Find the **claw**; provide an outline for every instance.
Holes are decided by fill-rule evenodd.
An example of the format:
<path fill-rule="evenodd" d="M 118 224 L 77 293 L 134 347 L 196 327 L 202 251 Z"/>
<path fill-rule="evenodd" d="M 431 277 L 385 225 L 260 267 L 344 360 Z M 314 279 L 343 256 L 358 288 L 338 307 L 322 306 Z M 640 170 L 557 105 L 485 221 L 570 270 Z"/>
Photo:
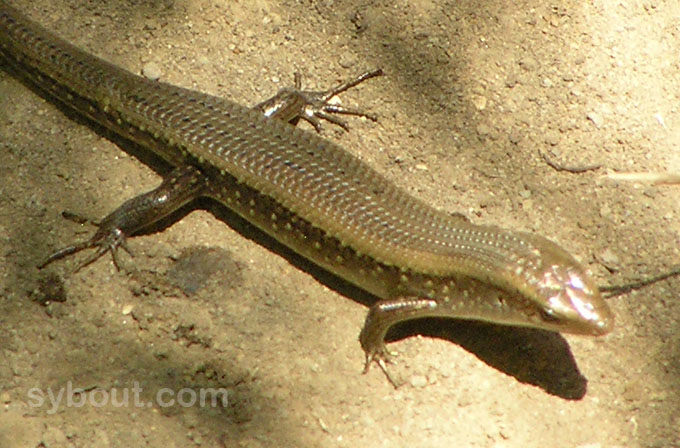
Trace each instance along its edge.
<path fill-rule="evenodd" d="M 320 119 L 322 119 L 334 124 L 344 129 L 345 131 L 349 131 L 349 126 L 345 121 L 341 120 L 334 116 L 326 113 L 324 109 L 314 110 L 310 110 L 310 106 L 305 108 L 305 114 L 301 117 L 314 126 L 316 131 L 319 132 L 322 130 Z"/>
<path fill-rule="evenodd" d="M 66 247 L 65 247 L 51 254 L 40 263 L 36 266 L 40 269 L 42 269 L 51 263 L 57 260 L 78 252 L 85 249 L 90 247 L 89 245 L 89 241 Z"/>
<path fill-rule="evenodd" d="M 381 76 L 385 73 L 380 69 L 376 69 L 374 70 L 365 72 L 353 79 L 339 85 L 324 92 L 321 92 L 320 101 L 327 102 L 331 98 L 359 84 L 368 79 L 379 76 Z"/>

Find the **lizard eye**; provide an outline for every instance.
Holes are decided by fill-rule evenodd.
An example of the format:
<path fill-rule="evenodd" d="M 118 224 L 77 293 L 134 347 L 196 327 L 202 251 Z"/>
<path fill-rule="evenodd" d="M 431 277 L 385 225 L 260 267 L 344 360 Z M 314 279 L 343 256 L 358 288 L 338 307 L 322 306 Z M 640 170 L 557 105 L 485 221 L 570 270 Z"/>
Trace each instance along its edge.
<path fill-rule="evenodd" d="M 539 314 L 543 322 L 555 323 L 559 321 L 559 318 L 555 315 L 553 311 L 546 309 L 542 308 L 539 310 Z"/>

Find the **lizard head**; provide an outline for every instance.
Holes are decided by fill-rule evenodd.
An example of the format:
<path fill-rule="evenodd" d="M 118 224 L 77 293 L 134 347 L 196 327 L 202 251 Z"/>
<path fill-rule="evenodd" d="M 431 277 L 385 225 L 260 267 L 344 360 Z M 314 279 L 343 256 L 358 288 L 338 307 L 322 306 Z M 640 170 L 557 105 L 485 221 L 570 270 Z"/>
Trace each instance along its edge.
<path fill-rule="evenodd" d="M 526 266 L 525 279 L 528 279 L 520 292 L 529 300 L 532 310 L 530 319 L 535 326 L 564 333 L 595 335 L 604 335 L 612 330 L 614 322 L 613 314 L 601 295 L 591 275 L 567 252 L 555 244 L 543 238 L 533 237 L 537 257 Z"/>

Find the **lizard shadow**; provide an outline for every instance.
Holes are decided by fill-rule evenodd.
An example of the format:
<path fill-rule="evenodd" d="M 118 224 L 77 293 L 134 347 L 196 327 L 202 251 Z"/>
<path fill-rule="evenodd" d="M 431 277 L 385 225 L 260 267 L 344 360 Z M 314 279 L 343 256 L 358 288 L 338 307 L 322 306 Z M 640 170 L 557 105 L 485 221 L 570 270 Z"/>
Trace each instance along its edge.
<path fill-rule="evenodd" d="M 569 400 L 579 400 L 585 396 L 587 388 L 587 379 L 581 374 L 568 344 L 564 337 L 557 333 L 536 329 L 505 326 L 473 321 L 445 319 L 424 319 L 419 321 L 404 322 L 396 325 L 388 334 L 387 341 L 394 341 L 416 334 L 443 339 L 457 344 L 490 366 L 513 377 L 520 382 L 539 387 L 548 393 Z"/>

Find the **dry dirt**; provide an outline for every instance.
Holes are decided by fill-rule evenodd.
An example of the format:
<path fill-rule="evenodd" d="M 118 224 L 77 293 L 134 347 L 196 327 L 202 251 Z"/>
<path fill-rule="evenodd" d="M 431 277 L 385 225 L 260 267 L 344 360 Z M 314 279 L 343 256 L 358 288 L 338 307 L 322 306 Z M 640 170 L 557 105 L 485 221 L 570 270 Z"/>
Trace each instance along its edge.
<path fill-rule="evenodd" d="M 99 219 L 126 199 L 157 185 L 165 167 L 120 147 L 81 121 L 75 121 L 0 69 L 0 447 L 266 447 L 270 446 L 407 447 L 680 447 L 680 279 L 671 279 L 609 301 L 618 321 L 614 333 L 599 339 L 450 321 L 422 321 L 400 328 L 389 347 L 400 354 L 391 372 L 405 383 L 396 391 L 377 368 L 362 376 L 363 355 L 357 341 L 369 297 L 310 266 L 212 203 L 196 204 L 161 227 L 129 241 L 135 256 L 120 255 L 126 269 L 118 272 L 107 256 L 76 274 L 69 274 L 78 256 L 38 271 L 35 266 L 49 251 L 89 235 L 93 228 L 62 219 L 64 209 Z M 675 0 L 615 1 L 420 1 L 168 0 L 144 1 L 11 0 L 13 4 L 69 41 L 137 73 L 148 63 L 156 64 L 165 81 L 252 104 L 272 95 L 301 71 L 307 86 L 326 87 L 369 68 L 382 67 L 388 76 L 369 82 L 343 96 L 343 102 L 378 113 L 380 122 L 352 119 L 350 134 L 326 126 L 325 134 L 417 196 L 445 210 L 465 213 L 474 221 L 536 232 L 557 241 L 591 269 L 599 284 L 619 284 L 669 269 L 680 261 L 680 186 L 615 182 L 605 177 L 613 171 L 680 171 L 680 3 Z M 225 388 L 228 400 L 217 407 L 185 404 L 206 388 Z M 571 174 L 548 166 L 541 153 L 566 166 L 602 165 L 599 170 Z"/>

